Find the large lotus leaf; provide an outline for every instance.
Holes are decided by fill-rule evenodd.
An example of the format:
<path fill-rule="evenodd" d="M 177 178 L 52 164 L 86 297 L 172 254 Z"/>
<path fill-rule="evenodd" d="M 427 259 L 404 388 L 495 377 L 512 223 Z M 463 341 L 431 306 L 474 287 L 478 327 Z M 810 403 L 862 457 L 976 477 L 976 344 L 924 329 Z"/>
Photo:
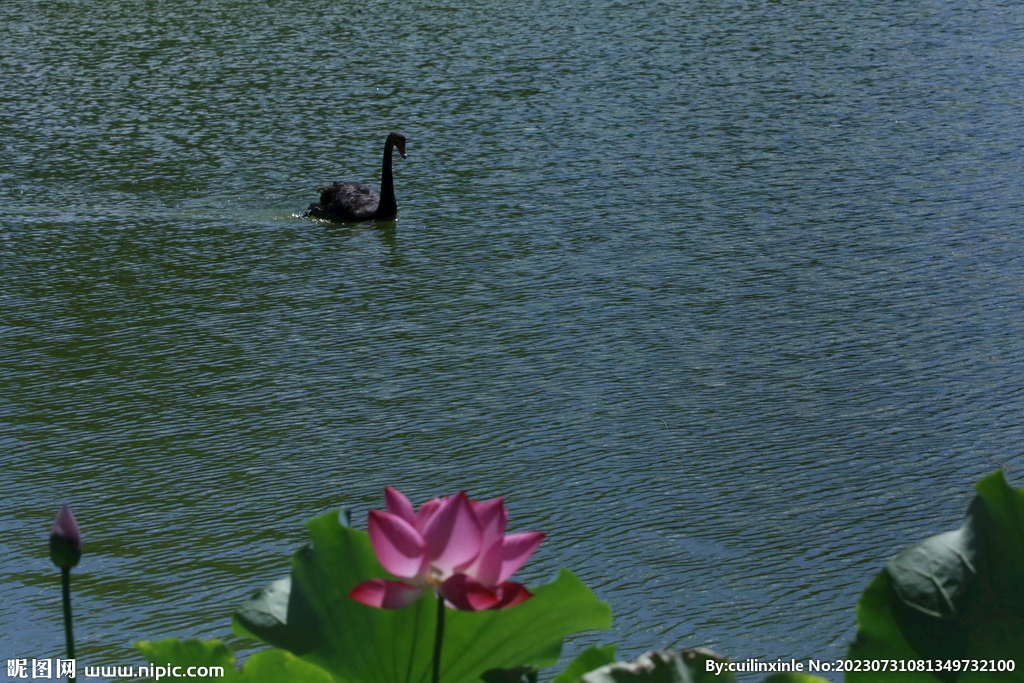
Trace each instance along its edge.
<path fill-rule="evenodd" d="M 158 641 L 142 641 L 135 646 L 156 666 L 181 667 L 180 675 L 201 680 L 214 680 L 232 683 L 334 683 L 334 679 L 324 670 L 284 650 L 274 649 L 259 652 L 251 656 L 239 671 L 234 668 L 235 657 L 227 647 L 217 640 L 203 641 L 172 638 Z M 215 673 L 203 678 L 196 672 L 189 673 L 189 667 L 220 667 Z M 170 672 L 164 675 L 174 675 Z"/>
<path fill-rule="evenodd" d="M 303 660 L 288 651 L 279 649 L 270 649 L 253 654 L 244 664 L 241 670 L 239 683 L 335 683 L 334 678 L 325 670 L 309 662 Z"/>
<path fill-rule="evenodd" d="M 577 683 L 583 675 L 598 668 L 615 662 L 616 645 L 609 644 L 602 646 L 593 646 L 582 652 L 557 676 L 553 679 L 552 683 Z"/>
<path fill-rule="evenodd" d="M 537 683 L 538 679 L 538 671 L 535 667 L 529 666 L 525 666 L 512 669 L 492 669 L 483 673 L 479 679 L 484 683 Z"/>
<path fill-rule="evenodd" d="M 973 518 L 984 505 L 977 497 L 967 512 L 965 523 L 959 530 L 935 535 L 903 551 L 888 563 L 887 570 L 893 581 L 893 588 L 904 604 L 925 615 L 942 619 L 952 619 L 963 611 L 974 587 L 977 571 L 973 565 L 979 541 L 974 535 L 976 523 Z"/>
<path fill-rule="evenodd" d="M 932 537 L 900 553 L 866 590 L 858 606 L 859 635 L 849 649 L 849 659 L 912 660 L 1005 660 L 1018 657 L 1014 673 L 989 673 L 945 671 L 933 674 L 901 672 L 852 672 L 847 675 L 848 682 L 871 681 L 929 682 L 944 681 L 1024 681 L 1024 490 L 1010 489 L 1000 469 L 975 485 L 978 495 L 970 506 L 961 529 Z"/>
<path fill-rule="evenodd" d="M 890 610 L 890 605 L 898 599 L 892 588 L 890 576 L 887 571 L 881 571 L 872 581 L 862 595 L 857 607 L 858 634 L 848 650 L 848 660 L 880 660 L 890 662 L 918 660 L 919 656 L 907 643 Z M 848 683 L 938 683 L 938 679 L 927 673 L 890 671 L 887 663 L 884 671 L 872 672 L 847 672 L 844 679 Z"/>
<path fill-rule="evenodd" d="M 337 680 L 349 683 L 424 683 L 430 679 L 437 602 L 430 596 L 402 610 L 373 609 L 349 599 L 348 594 L 356 584 L 367 579 L 389 577 L 375 558 L 367 533 L 340 524 L 335 514 L 315 518 L 306 525 L 314 541 L 293 556 L 291 585 L 279 581 L 247 602 L 234 614 L 235 633 L 256 637 L 278 647 L 295 648 L 304 658 L 328 670 Z M 531 588 L 534 597 L 512 608 L 479 612 L 447 610 L 440 674 L 444 683 L 476 683 L 483 672 L 493 669 L 512 669 L 522 666 L 549 666 L 557 661 L 565 635 L 585 630 L 610 628 L 611 610 L 569 572 L 564 569 L 553 583 Z"/>
<path fill-rule="evenodd" d="M 735 676 L 729 672 L 717 674 L 713 671 L 708 672 L 707 661 L 725 664 L 727 659 L 703 649 L 686 649 L 679 652 L 668 650 L 648 652 L 642 655 L 633 662 L 619 662 L 603 666 L 582 676 L 579 683 L 735 683 Z"/>
<path fill-rule="evenodd" d="M 314 649 L 318 645 L 321 632 L 317 628 L 315 615 L 302 592 L 291 593 L 291 577 L 285 577 L 256 592 L 253 596 L 239 607 L 235 616 L 235 630 L 242 635 L 272 643 L 297 655 L 301 655 Z"/>
<path fill-rule="evenodd" d="M 157 641 L 139 641 L 136 646 L 154 666 L 209 667 L 223 667 L 224 677 L 218 679 L 229 683 L 239 681 L 239 676 L 234 667 L 235 657 L 229 648 L 218 640 L 201 641 L 195 640 L 182 640 L 175 637 Z"/>
<path fill-rule="evenodd" d="M 981 514 L 982 544 L 978 565 L 980 593 L 977 600 L 971 602 L 969 612 L 965 615 L 970 626 L 967 632 L 969 658 L 998 659 L 1017 658 L 1016 677 L 1024 681 L 1024 489 L 1012 489 L 1005 480 L 1001 469 L 977 483 L 975 488 L 985 504 Z"/>

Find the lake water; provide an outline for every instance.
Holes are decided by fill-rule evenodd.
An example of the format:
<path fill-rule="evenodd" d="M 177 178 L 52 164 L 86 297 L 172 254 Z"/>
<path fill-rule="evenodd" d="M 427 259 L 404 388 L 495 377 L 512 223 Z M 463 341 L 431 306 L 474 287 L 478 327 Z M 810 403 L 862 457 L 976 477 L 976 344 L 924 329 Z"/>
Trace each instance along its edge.
<path fill-rule="evenodd" d="M 140 664 L 133 641 L 167 636 L 222 637 L 243 652 L 253 644 L 229 635 L 230 612 L 252 591 L 287 573 L 290 553 L 305 542 L 304 519 L 346 506 L 361 520 L 392 484 L 418 501 L 464 488 L 476 499 L 505 494 L 514 530 L 547 530 L 550 535 L 521 576 L 536 583 L 569 566 L 615 609 L 615 630 L 576 638 L 566 649 L 615 640 L 626 658 L 652 647 L 704 645 L 738 659 L 838 658 L 854 634 L 856 600 L 873 575 L 902 547 L 958 525 L 978 479 L 1002 462 L 1018 482 L 1024 401 L 1024 150 L 1024 5 L 998 2 L 839 3 L 428 0 L 409 2 L 6 0 L 0 12 L 0 460 L 4 475 L 0 649 L 7 658 L 62 656 L 59 580 L 46 555 L 47 530 L 62 500 L 71 501 L 84 533 L 86 554 L 73 575 L 80 663 Z M 407 133 L 411 157 L 395 162 L 400 218 L 392 225 L 335 226 L 296 217 L 328 180 L 379 181 L 382 140 L 394 128 Z"/>

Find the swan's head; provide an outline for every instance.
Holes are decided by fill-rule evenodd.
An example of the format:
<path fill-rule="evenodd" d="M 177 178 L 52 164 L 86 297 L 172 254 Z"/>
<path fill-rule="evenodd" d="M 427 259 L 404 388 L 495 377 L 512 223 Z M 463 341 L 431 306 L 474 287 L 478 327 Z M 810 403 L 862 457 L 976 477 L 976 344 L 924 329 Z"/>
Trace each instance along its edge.
<path fill-rule="evenodd" d="M 403 159 L 407 158 L 408 154 L 406 152 L 406 137 L 402 132 L 395 131 L 389 134 L 389 138 L 395 145 Z"/>

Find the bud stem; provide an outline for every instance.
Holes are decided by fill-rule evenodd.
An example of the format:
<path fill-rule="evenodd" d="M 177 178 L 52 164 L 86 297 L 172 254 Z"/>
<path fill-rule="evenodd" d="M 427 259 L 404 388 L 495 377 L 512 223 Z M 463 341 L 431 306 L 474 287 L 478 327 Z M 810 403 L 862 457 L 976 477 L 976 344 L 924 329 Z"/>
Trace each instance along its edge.
<path fill-rule="evenodd" d="M 62 581 L 62 593 L 64 625 L 66 644 L 69 659 L 75 659 L 70 593 L 70 567 L 61 567 Z M 74 676 L 68 676 L 69 683 L 74 683 L 76 679 Z"/>
<path fill-rule="evenodd" d="M 444 627 L 445 600 L 443 596 L 437 593 L 438 607 L 433 658 L 432 683 L 439 683 L 440 679 L 440 662 L 442 647 Z"/>

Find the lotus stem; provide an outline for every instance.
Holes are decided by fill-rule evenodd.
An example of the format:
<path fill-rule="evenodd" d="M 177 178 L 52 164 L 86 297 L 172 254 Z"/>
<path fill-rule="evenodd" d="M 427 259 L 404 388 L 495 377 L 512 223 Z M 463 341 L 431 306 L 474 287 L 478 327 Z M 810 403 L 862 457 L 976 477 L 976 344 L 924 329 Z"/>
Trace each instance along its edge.
<path fill-rule="evenodd" d="M 442 648 L 444 625 L 445 606 L 444 605 L 445 600 L 443 595 L 437 594 L 438 606 L 434 647 L 433 656 L 432 683 L 439 683 L 440 679 L 440 663 Z"/>
<path fill-rule="evenodd" d="M 69 659 L 73 660 L 75 656 L 70 593 L 70 567 L 61 567 L 62 585 L 62 594 L 64 625 L 66 644 Z M 77 679 L 73 676 L 69 676 L 68 681 L 72 683 Z"/>

